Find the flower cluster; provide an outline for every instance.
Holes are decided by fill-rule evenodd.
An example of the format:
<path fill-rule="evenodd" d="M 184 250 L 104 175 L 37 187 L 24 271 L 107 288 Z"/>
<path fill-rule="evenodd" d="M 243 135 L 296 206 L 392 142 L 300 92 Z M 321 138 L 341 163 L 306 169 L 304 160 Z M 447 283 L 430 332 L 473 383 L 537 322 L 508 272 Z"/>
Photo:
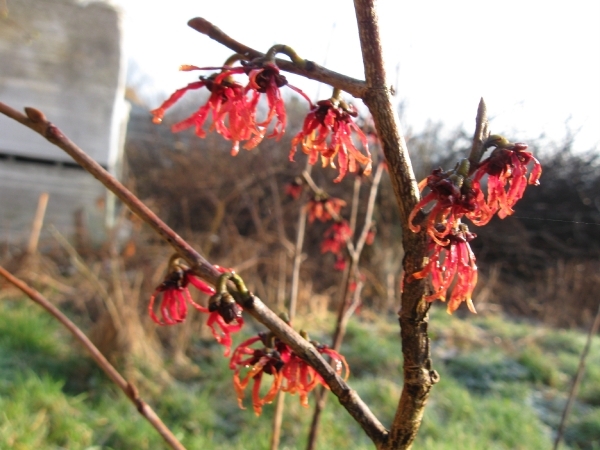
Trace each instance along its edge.
<path fill-rule="evenodd" d="M 430 191 L 414 208 L 409 217 L 409 227 L 414 232 L 421 231 L 421 226 L 413 223 L 423 207 L 433 204 L 424 223 L 430 240 L 429 249 L 429 260 L 424 269 L 409 276 L 408 281 L 423 278 L 430 274 L 433 293 L 426 298 L 430 301 L 446 299 L 447 291 L 452 288 L 448 308 L 449 313 L 454 311 L 462 301 L 466 301 L 470 311 L 475 312 L 471 297 L 477 278 L 477 270 L 474 256 L 468 243 L 475 237 L 461 221 L 464 216 L 480 227 L 487 224 L 496 213 L 502 219 L 512 214 L 515 203 L 522 197 L 527 184 L 538 185 L 541 174 L 541 164 L 531 153 L 526 151 L 528 145 L 521 143 L 510 143 L 504 136 L 492 135 L 485 141 L 484 148 L 495 147 L 491 155 L 472 169 L 469 160 L 463 159 L 453 171 L 445 172 L 441 169 L 435 169 L 429 176 L 419 183 L 419 188 L 422 192 L 426 186 Z M 481 187 L 482 179 L 487 174 L 487 197 Z M 527 179 L 527 174 L 530 163 L 534 165 Z"/>
<path fill-rule="evenodd" d="M 328 386 L 322 378 L 314 369 L 298 356 L 294 352 L 289 346 L 269 333 L 259 333 L 259 334 L 241 343 L 234 351 L 230 361 L 230 369 L 234 370 L 234 385 L 238 399 L 239 405 L 243 410 L 243 400 L 245 396 L 245 390 L 249 383 L 253 380 L 252 395 L 252 403 L 256 415 L 261 415 L 263 405 L 271 403 L 279 391 L 287 392 L 293 395 L 297 393 L 303 406 L 308 407 L 308 395 L 316 386 L 321 385 L 328 388 Z M 312 342 L 319 353 L 329 356 L 337 375 L 344 373 L 346 380 L 349 374 L 349 369 L 344 357 L 337 352 L 325 346 Z M 270 387 L 265 395 L 261 397 L 260 390 L 264 374 L 270 375 L 272 379 Z M 251 347 L 256 343 L 262 344 L 257 348 Z M 247 369 L 246 374 L 241 373 Z"/>
<path fill-rule="evenodd" d="M 308 221 L 312 224 L 316 218 L 317 219 L 322 222 L 327 222 L 331 220 L 338 220 L 342 208 L 346 206 L 346 202 L 343 200 L 338 198 L 332 197 L 323 192 L 318 192 L 309 200 L 306 206 L 308 213 Z"/>
<path fill-rule="evenodd" d="M 478 202 L 482 208 L 468 216 L 477 225 L 486 225 L 496 212 L 500 218 L 504 218 L 514 213 L 513 207 L 519 199 L 521 199 L 527 185 L 539 185 L 539 180 L 542 172 L 541 163 L 529 152 L 525 150 L 529 147 L 521 142 L 512 144 L 500 136 L 492 136 L 491 142 L 497 147 L 490 156 L 481 162 L 473 176 L 473 186 L 478 192 L 479 199 L 484 199 L 480 186 L 482 178 L 487 174 L 487 198 L 483 201 Z M 527 179 L 528 166 L 532 162 L 533 167 Z"/>
<path fill-rule="evenodd" d="M 322 222 L 335 222 L 324 232 L 324 238 L 321 244 L 321 253 L 332 252 L 335 257 L 334 270 L 344 270 L 346 266 L 346 258 L 344 254 L 344 248 L 346 247 L 348 240 L 352 238 L 352 231 L 347 221 L 343 219 L 340 214 L 341 208 L 346 207 L 346 202 L 338 198 L 330 197 L 325 192 L 318 190 L 308 202 L 306 206 L 308 213 L 308 221 L 312 224 L 316 219 Z"/>
<path fill-rule="evenodd" d="M 336 258 L 336 261 L 334 265 L 334 269 L 339 270 L 344 270 L 346 266 L 346 258 L 344 257 L 343 250 L 346 247 L 348 240 L 352 238 L 352 231 L 347 221 L 341 220 L 334 223 L 324 232 L 324 239 L 321 244 L 321 253 L 325 253 L 330 252 L 334 254 Z"/>
<path fill-rule="evenodd" d="M 445 238 L 458 224 L 462 216 L 477 210 L 477 191 L 471 187 L 471 183 L 465 182 L 464 177 L 458 174 L 447 174 L 440 168 L 434 170 L 430 175 L 419 183 L 420 192 L 427 186 L 431 191 L 413 209 L 409 217 L 409 227 L 414 232 L 420 232 L 421 226 L 413 224 L 415 217 L 423 207 L 433 202 L 434 205 L 429 213 L 426 224 L 426 229 L 429 236 L 440 245 L 444 245 Z"/>
<path fill-rule="evenodd" d="M 233 142 L 231 154 L 237 155 L 242 141 L 245 149 L 250 150 L 256 147 L 265 137 L 280 139 L 285 131 L 287 119 L 281 88 L 287 86 L 305 98 L 310 106 L 310 110 L 299 133 L 293 139 L 289 158 L 293 161 L 297 146 L 301 144 L 303 152 L 309 156 L 309 163 L 314 165 L 320 154 L 323 166 L 338 167 L 339 175 L 334 181 L 340 182 L 347 172 L 356 173 L 362 165 L 362 170 L 367 176 L 371 171 L 371 157 L 368 147 L 368 139 L 354 120 L 358 115 L 357 110 L 340 99 L 341 90 L 335 89 L 332 99 L 319 101 L 315 106 L 300 89 L 289 84 L 285 76 L 281 74 L 274 57 L 279 52 L 288 54 L 294 63 L 302 67 L 306 62 L 297 56 L 293 50 L 287 46 L 275 45 L 263 56 L 246 62 L 241 55 L 237 54 L 228 59 L 223 67 L 199 67 L 191 65 L 181 65 L 180 71 L 220 70 L 210 76 L 199 76 L 200 80 L 189 84 L 185 87 L 175 91 L 163 104 L 151 112 L 155 123 L 161 123 L 167 109 L 171 107 L 188 91 L 206 88 L 210 94 L 207 102 L 188 118 L 172 126 L 172 131 L 177 132 L 193 127 L 200 138 L 205 137 L 204 123 L 212 113 L 211 130 L 215 130 L 225 138 Z M 266 98 L 268 107 L 266 118 L 261 121 L 257 119 L 257 108 L 262 93 Z M 245 86 L 233 80 L 235 75 L 246 75 L 249 79 Z M 364 152 L 359 151 L 352 136 L 361 142 Z M 266 136 L 268 129 L 272 124 L 274 130 Z M 239 66 L 231 66 L 237 61 L 241 61 Z"/>
<path fill-rule="evenodd" d="M 456 282 L 448 303 L 448 312 L 452 313 L 458 308 L 461 302 L 465 301 L 470 311 L 476 313 L 471 297 L 472 293 L 477 281 L 477 267 L 475 263 L 475 257 L 468 243 L 477 236 L 469 231 L 466 225 L 462 224 L 446 236 L 447 245 L 441 245 L 432 239 L 429 244 L 429 261 L 422 270 L 409 276 L 408 281 L 421 279 L 430 274 L 433 293 L 424 298 L 428 301 L 439 300 L 446 301 L 448 291 L 455 280 Z"/>
<path fill-rule="evenodd" d="M 333 182 L 340 182 L 347 172 L 354 173 L 358 171 L 359 164 L 364 166 L 363 172 L 367 176 L 371 171 L 371 156 L 368 148 L 367 137 L 353 120 L 357 115 L 357 111 L 350 105 L 333 98 L 328 100 L 323 100 L 314 105 L 304 121 L 303 128 L 292 140 L 292 147 L 289 158 L 293 161 L 297 146 L 301 144 L 302 151 L 309 156 L 309 163 L 314 164 L 320 154 L 324 168 L 328 166 L 335 167 L 334 159 L 337 158 L 337 163 L 339 175 Z M 361 153 L 356 147 L 352 138 L 353 133 L 357 136 L 363 147 L 366 154 Z"/>
<path fill-rule="evenodd" d="M 171 270 L 160 285 L 156 288 L 150 299 L 148 310 L 152 320 L 159 325 L 172 325 L 183 322 L 186 318 L 189 304 L 197 310 L 208 315 L 207 323 L 216 341 L 225 347 L 225 356 L 229 355 L 232 342 L 230 334 L 238 331 L 243 327 L 242 309 L 229 294 L 217 292 L 203 281 L 192 274 L 190 270 L 179 264 L 171 263 Z M 203 293 L 211 295 L 207 308 L 194 301 L 188 288 L 190 284 Z M 162 320 L 157 316 L 154 309 L 157 302 Z"/>
<path fill-rule="evenodd" d="M 204 124 L 211 112 L 214 121 L 210 129 L 214 129 L 226 139 L 233 142 L 231 153 L 235 156 L 239 151 L 240 141 L 247 141 L 243 147 L 249 150 L 256 147 L 263 139 L 271 122 L 275 119 L 274 130 L 268 137 L 282 138 L 286 124 L 285 107 L 280 88 L 287 85 L 310 101 L 302 91 L 290 85 L 274 63 L 260 59 L 249 62 L 243 61 L 241 66 L 235 67 L 226 66 L 221 68 L 208 67 L 202 68 L 190 65 L 180 66 L 183 71 L 220 69 L 221 73 L 215 73 L 207 77 L 201 76 L 199 82 L 194 82 L 172 94 L 160 107 L 151 112 L 155 123 L 161 123 L 166 110 L 175 104 L 187 91 L 207 88 L 210 93 L 208 101 L 189 117 L 173 126 L 171 131 L 178 132 L 194 126 L 196 134 L 200 137 L 205 137 Z M 266 95 L 268 106 L 267 118 L 261 122 L 256 120 L 257 105 L 262 93 Z M 249 82 L 245 87 L 233 80 L 232 75 L 247 74 Z"/>

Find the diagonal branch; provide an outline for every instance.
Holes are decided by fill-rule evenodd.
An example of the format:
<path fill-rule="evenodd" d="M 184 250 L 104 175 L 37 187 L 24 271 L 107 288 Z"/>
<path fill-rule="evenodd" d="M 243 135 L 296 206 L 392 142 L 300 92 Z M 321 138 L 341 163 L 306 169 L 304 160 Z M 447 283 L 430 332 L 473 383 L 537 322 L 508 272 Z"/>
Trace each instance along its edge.
<path fill-rule="evenodd" d="M 133 212 L 171 245 L 180 256 L 187 261 L 195 274 L 215 285 L 221 273 L 160 219 L 131 192 L 75 144 L 55 126 L 47 120 L 43 113 L 33 108 L 25 108 L 26 116 L 0 102 L 0 112 L 37 132 L 50 142 L 63 150 L 111 191 Z M 387 431 L 354 390 L 352 390 L 324 359 L 314 346 L 284 322 L 257 297 L 252 295 L 246 300 L 236 291 L 232 289 L 232 294 L 246 311 L 292 348 L 294 352 L 311 365 L 323 378 L 342 405 L 361 426 L 372 440 L 380 442 L 386 439 Z"/>
<path fill-rule="evenodd" d="M 168 444 L 175 450 L 185 450 L 185 448 L 163 422 L 150 406 L 141 399 L 135 386 L 126 380 L 110 363 L 98 349 L 81 330 L 60 311 L 38 292 L 0 266 L 0 274 L 58 320 L 63 326 L 69 330 L 72 334 L 84 347 L 88 352 L 92 358 L 105 373 L 125 394 L 134 405 L 138 411 L 159 433 Z"/>
<path fill-rule="evenodd" d="M 307 60 L 304 61 L 304 67 L 300 67 L 289 61 L 280 59 L 276 59 L 276 63 L 279 68 L 288 72 L 303 76 L 341 89 L 357 98 L 362 98 L 365 92 L 366 86 L 364 81 L 355 79 L 347 76 L 327 69 L 314 62 Z M 229 36 L 220 29 L 205 19 L 197 16 L 189 21 L 188 25 L 195 30 L 209 37 L 235 52 L 244 56 L 249 59 L 253 59 L 266 56 L 265 54 L 251 48 L 237 41 Z"/>
<path fill-rule="evenodd" d="M 354 0 L 355 7 L 367 84 L 367 91 L 363 99 L 371 112 L 385 155 L 402 222 L 404 255 L 403 266 L 405 276 L 421 270 L 426 253 L 425 233 L 413 233 L 408 227 L 408 216 L 419 200 L 420 196 L 405 140 L 401 133 L 398 117 L 393 108 L 384 65 L 375 0 Z M 422 279 L 408 283 L 405 277 L 399 315 L 404 365 L 404 386 L 388 440 L 381 448 L 390 449 L 410 449 L 419 428 L 426 403 L 432 386 L 439 380 L 439 376 L 431 367 L 429 340 L 427 333 L 429 303 L 424 300 L 425 284 Z"/>

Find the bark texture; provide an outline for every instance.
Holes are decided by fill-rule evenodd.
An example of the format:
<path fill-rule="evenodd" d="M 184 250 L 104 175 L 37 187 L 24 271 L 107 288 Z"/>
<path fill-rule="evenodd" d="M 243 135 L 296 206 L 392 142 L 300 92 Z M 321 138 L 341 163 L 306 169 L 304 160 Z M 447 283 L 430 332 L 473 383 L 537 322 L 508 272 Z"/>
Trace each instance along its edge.
<path fill-rule="evenodd" d="M 389 433 L 382 442 L 376 442 L 377 449 L 409 449 L 418 431 L 431 387 L 439 380 L 439 375 L 432 369 L 429 340 L 427 332 L 429 304 L 424 300 L 425 290 L 425 280 L 407 281 L 407 276 L 422 269 L 426 251 L 426 241 L 424 232 L 414 234 L 408 227 L 408 217 L 420 198 L 417 182 L 415 178 L 405 140 L 401 133 L 398 117 L 391 102 L 391 90 L 387 82 L 375 5 L 374 0 L 354 0 L 365 71 L 367 87 L 363 100 L 371 112 L 385 155 L 402 222 L 404 253 L 403 267 L 404 271 L 403 290 L 399 315 L 404 366 L 404 386 L 397 410 Z"/>

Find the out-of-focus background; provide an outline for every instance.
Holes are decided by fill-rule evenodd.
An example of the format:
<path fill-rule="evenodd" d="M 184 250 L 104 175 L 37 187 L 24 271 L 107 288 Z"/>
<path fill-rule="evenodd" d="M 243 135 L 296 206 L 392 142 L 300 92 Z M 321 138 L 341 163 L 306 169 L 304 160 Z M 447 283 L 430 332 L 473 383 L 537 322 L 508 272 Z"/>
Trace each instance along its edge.
<path fill-rule="evenodd" d="M 481 228 L 472 227 L 480 279 L 474 298 L 478 316 L 460 311 L 449 317 L 442 303 L 432 304 L 431 330 L 434 364 L 443 380 L 433 391 L 416 448 L 549 448 L 554 437 L 584 342 L 600 301 L 600 180 L 598 146 L 600 139 L 600 43 L 597 2 L 576 2 L 564 8 L 543 3 L 474 2 L 412 2 L 420 5 L 381 1 L 380 7 L 390 80 L 397 92 L 397 105 L 419 180 L 436 167 L 451 167 L 469 147 L 477 104 L 482 95 L 488 103 L 492 131 L 528 144 L 544 168 L 540 186 L 528 188 L 514 215 Z M 179 63 L 218 67 L 231 52 L 184 25 L 192 16 L 204 16 L 235 38 L 264 52 L 274 43 L 290 44 L 300 55 L 357 78 L 363 78 L 355 20 L 348 2 L 253 2 L 174 1 L 170 3 L 128 0 L 113 3 L 63 0 L 0 0 L 0 100 L 17 109 L 34 105 L 101 164 L 118 177 L 168 223 L 215 264 L 236 268 L 252 289 L 275 310 L 283 310 L 288 299 L 297 219 L 303 205 L 285 195 L 285 188 L 305 167 L 304 154 L 288 162 L 291 141 L 309 108 L 302 99 L 287 93 L 288 133 L 281 141 L 266 140 L 256 149 L 230 157 L 230 143 L 212 133 L 202 141 L 190 131 L 172 135 L 169 125 L 188 116 L 203 100 L 202 94 L 188 93 L 159 126 L 151 123 L 149 110 L 158 106 L 172 91 L 196 79 L 194 74 L 176 72 Z M 266 448 L 272 411 L 268 406 L 260 418 L 238 409 L 225 358 L 197 314 L 178 327 L 157 327 L 146 315 L 148 298 L 163 278 L 170 249 L 118 204 L 111 195 L 64 154 L 27 129 L 0 116 L 0 262 L 35 286 L 85 329 L 96 343 L 139 387 L 188 448 Z M 17 292 L 0 283 L 0 448 L 161 448 L 161 440 L 119 396 L 67 334 Z M 361 272 L 365 280 L 360 311 L 352 318 L 343 351 L 352 367 L 350 382 L 385 423 L 390 422 L 401 387 L 401 354 L 396 319 L 402 258 L 401 233 L 391 187 L 385 175 L 376 204 L 377 237 L 362 255 Z M 326 224 L 315 223 L 307 228 L 297 324 L 323 343 L 330 339 L 342 274 L 333 269 L 333 256 L 319 251 Z M 595 338 L 565 436 L 565 448 L 594 449 L 600 446 L 600 351 Z M 362 432 L 334 402 L 329 402 L 321 447 L 372 448 Z M 282 448 L 303 448 L 310 412 L 291 398 L 284 422 Z M 319 186 L 351 203 L 354 176 L 334 185 L 335 170 L 315 167 L 312 175 Z M 331 89 L 290 75 L 289 80 L 315 99 L 328 98 Z M 359 218 L 364 216 L 370 181 L 366 179 L 360 192 Z M 261 328 L 251 324 L 237 342 Z"/>

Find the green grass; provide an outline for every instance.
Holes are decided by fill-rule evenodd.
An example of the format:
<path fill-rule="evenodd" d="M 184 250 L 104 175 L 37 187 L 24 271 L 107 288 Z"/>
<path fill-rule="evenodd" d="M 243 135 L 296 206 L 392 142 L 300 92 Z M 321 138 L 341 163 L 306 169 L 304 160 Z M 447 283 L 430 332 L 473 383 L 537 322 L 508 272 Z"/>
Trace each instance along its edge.
<path fill-rule="evenodd" d="M 431 450 L 456 449 L 551 449 L 552 440 L 585 339 L 583 333 L 548 329 L 525 322 L 515 322 L 500 316 L 449 316 L 434 304 L 431 323 L 433 366 L 441 374 L 441 381 L 433 389 L 414 448 Z M 162 439 L 82 352 L 70 336 L 56 322 L 27 300 L 0 303 L 0 448 L 23 449 L 165 449 Z M 194 378 L 139 391 L 189 450 L 203 448 L 249 450 L 268 448 L 273 407 L 265 406 L 262 417 L 255 417 L 247 397 L 244 411 L 239 409 L 232 387 L 230 370 L 219 346 L 198 340 L 190 353 L 200 370 Z M 353 319 L 350 324 L 343 351 L 352 367 L 350 383 L 385 425 L 391 423 L 401 390 L 401 351 L 396 319 L 389 317 L 376 322 Z M 566 449 L 600 449 L 600 343 L 596 339 L 588 360 L 587 370 L 566 433 Z M 332 396 L 323 415 L 319 449 L 373 449 L 372 443 Z M 301 407 L 297 398 L 287 396 L 281 450 L 303 448 L 312 410 Z M 313 336 L 323 336 L 322 330 L 308 330 Z"/>

